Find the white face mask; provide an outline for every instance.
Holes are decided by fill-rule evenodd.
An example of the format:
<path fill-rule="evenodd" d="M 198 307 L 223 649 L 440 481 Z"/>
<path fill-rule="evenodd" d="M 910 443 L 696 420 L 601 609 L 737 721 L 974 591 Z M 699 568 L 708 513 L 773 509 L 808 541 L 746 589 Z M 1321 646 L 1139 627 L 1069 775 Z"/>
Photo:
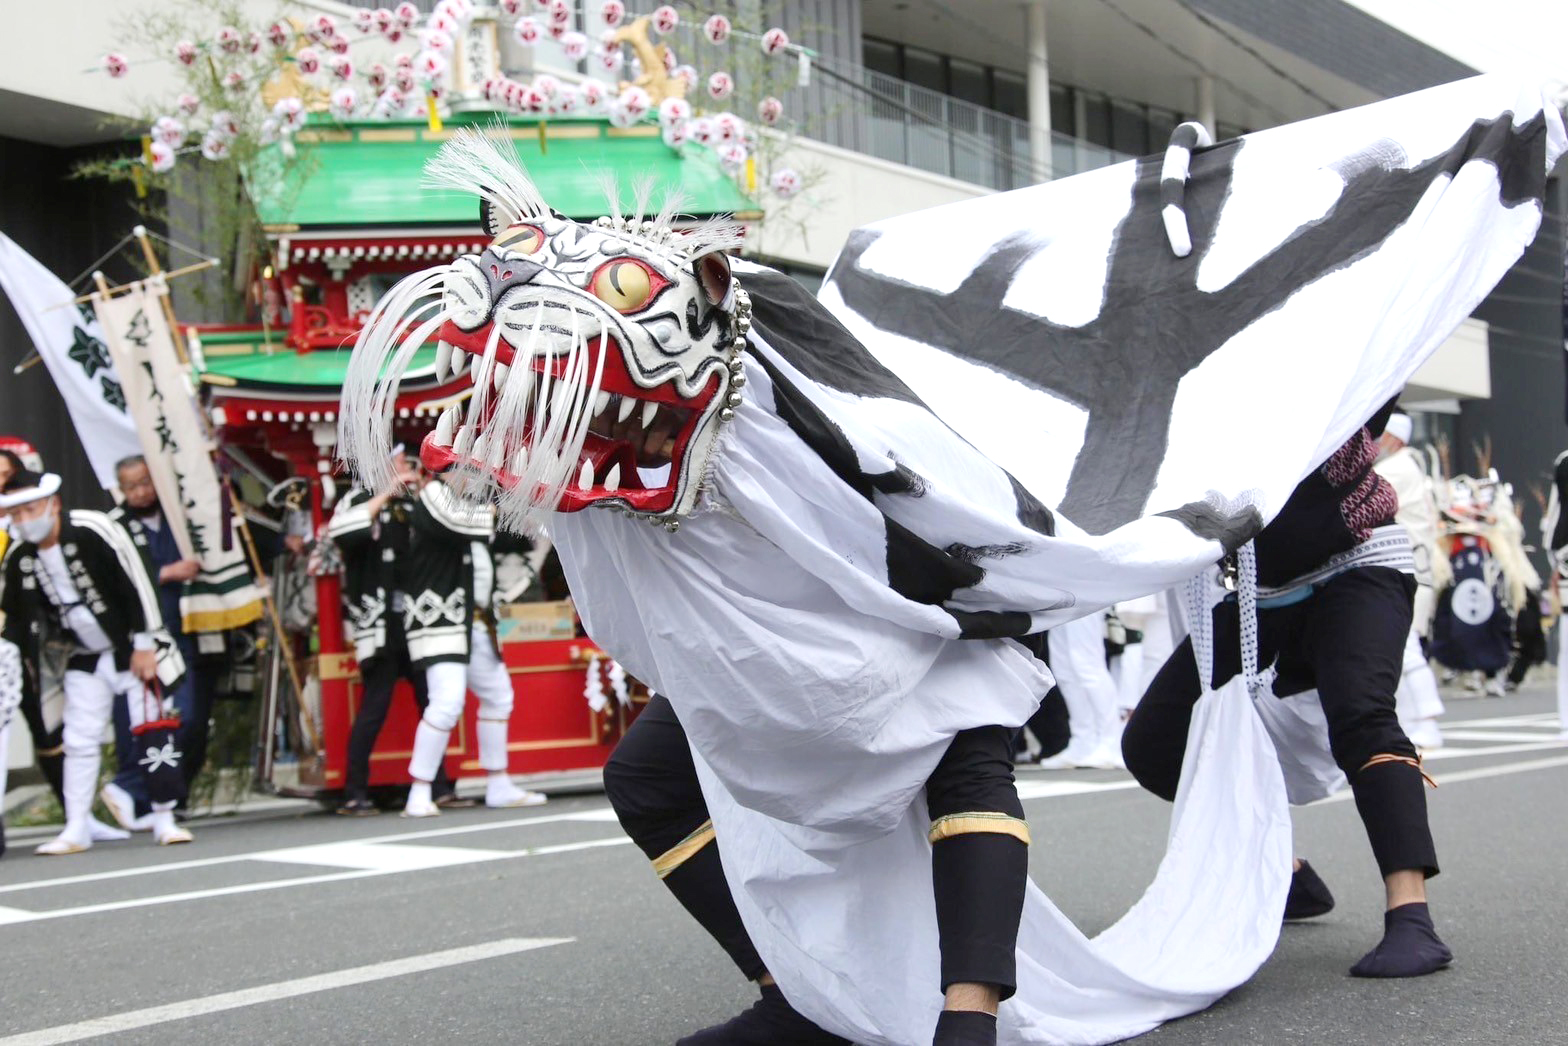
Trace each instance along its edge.
<path fill-rule="evenodd" d="M 41 542 L 49 537 L 54 527 L 55 519 L 52 510 L 39 517 L 24 521 L 12 519 L 12 525 L 21 540 L 35 544 Z"/>

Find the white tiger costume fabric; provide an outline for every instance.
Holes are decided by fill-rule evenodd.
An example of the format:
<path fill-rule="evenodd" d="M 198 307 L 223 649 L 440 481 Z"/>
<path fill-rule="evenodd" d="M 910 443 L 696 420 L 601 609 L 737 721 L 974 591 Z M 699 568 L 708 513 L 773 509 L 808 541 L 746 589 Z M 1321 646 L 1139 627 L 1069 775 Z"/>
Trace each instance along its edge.
<path fill-rule="evenodd" d="M 412 278 L 383 303 L 358 345 L 345 392 L 343 446 L 364 473 L 386 460 L 390 394 L 417 345 L 435 335 L 474 359 L 475 401 L 426 440 L 425 461 L 492 487 L 504 518 L 545 519 L 591 634 L 634 674 L 670 698 L 691 741 L 733 892 L 758 951 L 797 1009 L 831 1031 L 866 1044 L 928 1043 L 940 1001 L 924 807 L 918 793 L 954 733 L 973 726 L 1022 724 L 1050 684 L 1047 671 L 1009 639 L 1187 579 L 1260 529 L 1296 484 L 1387 398 L 1504 273 L 1535 234 L 1546 173 L 1565 146 L 1561 117 L 1535 92 L 1481 79 L 1194 152 L 1185 205 L 1194 250 L 1178 259 L 1165 239 L 1157 158 L 885 223 L 852 239 L 819 307 L 779 273 L 737 263 L 734 287 L 711 251 L 722 235 L 683 245 L 667 219 L 580 226 L 550 214 L 518 172 L 499 190 L 500 166 L 471 139 L 438 165 L 438 176 L 485 197 L 494 245 L 480 257 Z M 1166 862 L 1142 903 L 1092 942 L 1033 888 L 1019 935 L 1019 992 L 1001 1008 L 1001 1042 L 1099 1043 L 1125 1037 L 1206 1005 L 1251 975 L 1275 945 L 1289 864 L 1289 826 L 1278 762 L 1248 702 L 1207 698 L 1199 707 Z M 675 363 L 659 375 L 625 328 L 641 326 Z M 605 275 L 635 260 L 642 274 Z"/>

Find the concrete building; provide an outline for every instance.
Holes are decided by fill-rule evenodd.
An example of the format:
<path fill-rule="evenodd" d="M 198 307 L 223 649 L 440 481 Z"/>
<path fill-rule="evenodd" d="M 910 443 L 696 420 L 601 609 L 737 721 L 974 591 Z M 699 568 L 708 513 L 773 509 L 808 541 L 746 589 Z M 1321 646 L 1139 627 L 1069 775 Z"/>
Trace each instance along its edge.
<path fill-rule="evenodd" d="M 716 0 L 698 7 L 731 10 L 738 23 L 779 24 L 815 54 L 806 82 L 784 97 L 795 122 L 788 148 L 793 166 L 814 174 L 814 185 L 783 220 L 762 226 L 754 243 L 760 253 L 809 283 L 819 280 L 850 228 L 881 218 L 1036 181 L 1159 150 L 1178 120 L 1199 117 L 1222 137 L 1310 117 L 1472 75 L 1478 68 L 1391 24 L 1394 0 L 808 0 Z M 106 119 L 134 115 L 134 100 L 158 90 L 155 63 L 130 93 L 125 83 L 86 73 L 113 44 L 112 26 L 145 0 L 81 0 L 71 5 L 33 5 L 18 13 L 0 51 L 0 227 L 68 279 L 87 265 L 135 221 L 134 199 L 64 177 L 74 159 L 118 138 Z M 1492 439 L 1494 464 L 1522 489 L 1537 482 L 1568 438 L 1564 417 L 1563 310 L 1563 180 L 1552 184 L 1549 216 L 1538 242 L 1476 315 L 1418 376 L 1406 399 L 1422 410 L 1420 436 L 1450 441 L 1457 470 L 1473 468 L 1469 446 Z M 0 363 L 4 368 L 0 429 L 28 433 L 69 476 L 86 473 L 43 372 L 8 375 L 30 348 L 9 306 L 0 306 Z M 557 48 L 506 52 L 506 61 L 576 76 Z M 343 16 L 374 1 L 310 0 L 301 6 Z M 98 496 L 79 481 L 72 489 L 84 500 Z M 1533 498 L 1523 495 L 1530 523 L 1537 514 Z M 259 13 L 273 10 L 265 0 L 247 0 Z"/>

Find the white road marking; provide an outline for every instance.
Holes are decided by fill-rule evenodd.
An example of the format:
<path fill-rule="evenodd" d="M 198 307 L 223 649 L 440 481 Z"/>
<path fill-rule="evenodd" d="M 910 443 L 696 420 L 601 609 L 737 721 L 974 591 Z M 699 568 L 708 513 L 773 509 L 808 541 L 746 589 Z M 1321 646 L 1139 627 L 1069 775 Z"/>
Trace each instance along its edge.
<path fill-rule="evenodd" d="M 1020 800 L 1030 800 L 1129 789 L 1139 787 L 1137 781 L 1129 779 L 1121 779 L 1110 781 L 1080 781 L 1062 780 L 1046 781 L 1034 779 L 1025 779 L 1017 782 L 1017 790 Z"/>
<path fill-rule="evenodd" d="M 1469 729 L 1468 724 L 1462 727 L 1443 729 L 1443 735 L 1446 741 L 1513 742 L 1536 743 L 1548 742 L 1553 739 L 1542 732 L 1511 731 L 1494 729 Z"/>
<path fill-rule="evenodd" d="M 575 938 L 507 938 L 484 944 L 425 954 L 203 997 L 0 1038 L 0 1046 L 51 1046 L 144 1028 L 171 1022 L 360 984 L 455 966 L 573 942 Z"/>
<path fill-rule="evenodd" d="M 538 816 L 479 822 L 387 834 L 337 842 L 273 849 L 110 871 L 0 885 L 1 894 L 249 861 L 344 868 L 339 872 L 187 891 L 44 911 L 0 906 L 0 925 L 65 918 L 224 896 L 524 857 L 541 856 L 631 844 L 626 835 L 512 850 L 410 845 L 414 841 L 567 822 L 614 824 L 617 820 L 613 810 L 606 806 Z M 1563 742 L 1521 733 L 1469 731 L 1484 724 L 1514 729 L 1536 725 L 1555 729 L 1556 715 L 1546 714 L 1457 721 L 1447 735 L 1454 740 L 1511 740 L 1516 737 L 1532 740 L 1490 745 L 1453 746 L 1425 753 L 1427 761 L 1563 749 Z M 1137 782 L 1128 778 L 1093 781 L 1053 776 L 1052 780 L 1030 772 L 1019 775 L 1018 798 L 1028 801 L 1137 789 Z M 1440 783 L 1487 778 L 1568 764 L 1566 757 L 1508 764 L 1441 775 Z M 1320 802 L 1344 801 L 1352 796 L 1348 790 Z"/>
<path fill-rule="evenodd" d="M 354 840 L 277 850 L 258 855 L 253 859 L 261 861 L 394 872 L 421 870 L 494 860 L 510 856 L 506 851 L 390 843 L 375 844 Z"/>
<path fill-rule="evenodd" d="M 1568 766 L 1568 756 L 1554 758 L 1515 762 L 1433 776 L 1439 786 L 1467 781 L 1485 779 L 1538 770 Z M 1314 806 L 1350 800 L 1354 795 L 1347 787 L 1340 792 L 1308 805 Z"/>
<path fill-rule="evenodd" d="M 352 870 L 342 872 L 278 880 L 273 880 L 196 890 L 109 902 L 24 913 L 22 909 L 11 909 L 13 923 L 35 922 L 216 897 L 363 878 L 389 873 L 370 870 Z"/>
<path fill-rule="evenodd" d="M 171 862 L 134 868 L 24 881 L 0 886 L 0 894 L 12 892 L 146 875 L 253 860 L 265 860 L 280 850 L 272 849 L 213 857 Z M 610 808 L 603 808 L 523 818 L 478 822 L 471 824 L 366 837 L 354 840 L 358 844 L 398 843 L 407 841 L 570 821 L 597 822 L 615 819 L 598 816 Z"/>
<path fill-rule="evenodd" d="M 1439 720 L 1439 725 L 1451 724 L 1455 727 L 1467 728 L 1472 727 L 1502 726 L 1506 727 L 1535 725 L 1555 727 L 1558 718 L 1556 712 L 1548 712 L 1502 717 L 1465 719 Z"/>
<path fill-rule="evenodd" d="M 359 868 L 341 872 L 240 884 L 34 912 L 16 908 L 0 909 L 0 922 L 22 923 L 44 921 L 248 893 L 396 874 L 411 870 L 448 866 L 455 862 L 449 861 L 420 865 L 416 863 L 403 866 L 398 859 L 379 867 Z M 616 837 L 537 847 L 514 851 L 450 851 L 458 853 L 485 853 L 484 859 L 498 860 L 540 856 L 631 844 L 630 838 L 622 835 Z M 405 851 L 419 848 L 403 847 Z"/>
<path fill-rule="evenodd" d="M 1428 761 L 1482 756 L 1505 755 L 1563 748 L 1563 742 L 1552 740 L 1525 743 L 1505 744 L 1481 747 L 1449 747 L 1423 752 L 1423 760 Z"/>
<path fill-rule="evenodd" d="M 0 906 L 0 926 L 12 922 L 18 922 L 27 921 L 33 918 L 34 913 L 19 909 Z"/>

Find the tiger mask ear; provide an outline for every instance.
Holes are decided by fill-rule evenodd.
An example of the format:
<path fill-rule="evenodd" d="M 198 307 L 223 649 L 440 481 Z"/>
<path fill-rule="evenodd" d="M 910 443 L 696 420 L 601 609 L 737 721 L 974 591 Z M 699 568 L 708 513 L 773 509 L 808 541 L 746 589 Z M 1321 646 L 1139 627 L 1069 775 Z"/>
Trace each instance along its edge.
<path fill-rule="evenodd" d="M 480 201 L 480 214 L 481 224 L 486 236 L 492 240 L 499 236 L 507 226 L 506 219 L 499 208 L 486 197 L 481 196 Z"/>
<path fill-rule="evenodd" d="M 734 311 L 734 291 L 735 283 L 727 255 L 722 251 L 714 251 L 696 258 L 693 264 L 694 273 L 709 305 L 727 312 Z"/>

